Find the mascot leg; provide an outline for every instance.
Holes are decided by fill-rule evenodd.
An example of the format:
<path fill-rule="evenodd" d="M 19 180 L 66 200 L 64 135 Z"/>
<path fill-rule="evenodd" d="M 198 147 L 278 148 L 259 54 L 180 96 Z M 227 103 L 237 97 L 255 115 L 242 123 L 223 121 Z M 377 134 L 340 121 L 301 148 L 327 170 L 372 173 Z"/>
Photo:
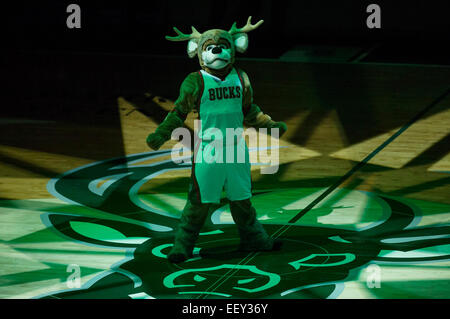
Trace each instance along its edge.
<path fill-rule="evenodd" d="M 185 261 L 187 259 L 192 257 L 192 253 L 200 231 L 205 222 L 209 209 L 210 204 L 204 204 L 189 200 L 188 200 L 183 210 L 183 211 L 175 238 L 174 245 L 168 256 L 168 260 L 173 263 L 177 263 Z"/>
<path fill-rule="evenodd" d="M 263 251 L 276 250 L 281 247 L 281 241 L 275 240 L 269 237 L 262 225 L 256 218 L 256 210 L 252 205 L 250 199 L 245 199 L 247 200 L 230 201 L 230 210 L 234 221 L 238 228 L 240 239 L 240 245 L 239 250 L 244 251 Z"/>

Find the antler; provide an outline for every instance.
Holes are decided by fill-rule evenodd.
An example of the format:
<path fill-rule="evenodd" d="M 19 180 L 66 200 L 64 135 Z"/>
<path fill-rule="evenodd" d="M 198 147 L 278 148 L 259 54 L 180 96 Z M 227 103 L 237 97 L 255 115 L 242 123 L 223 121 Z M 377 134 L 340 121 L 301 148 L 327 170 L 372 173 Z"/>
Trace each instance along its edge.
<path fill-rule="evenodd" d="M 236 26 L 236 22 L 234 22 L 231 28 L 228 32 L 232 35 L 238 33 L 246 33 L 254 30 L 258 28 L 264 21 L 265 20 L 260 20 L 260 21 L 253 25 L 251 23 L 251 19 L 252 17 L 250 16 L 247 21 L 247 23 L 244 27 L 240 28 L 237 28 Z"/>
<path fill-rule="evenodd" d="M 165 38 L 170 41 L 186 41 L 192 39 L 197 39 L 201 37 L 201 35 L 192 25 L 192 33 L 190 34 L 184 34 L 175 27 L 173 27 L 174 31 L 179 35 L 174 37 L 168 36 L 165 37 Z"/>

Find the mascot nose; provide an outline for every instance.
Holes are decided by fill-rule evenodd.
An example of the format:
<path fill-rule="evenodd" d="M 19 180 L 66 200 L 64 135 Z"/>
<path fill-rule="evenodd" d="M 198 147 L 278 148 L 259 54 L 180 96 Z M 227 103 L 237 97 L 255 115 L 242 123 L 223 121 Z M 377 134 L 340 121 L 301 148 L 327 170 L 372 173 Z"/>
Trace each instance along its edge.
<path fill-rule="evenodd" d="M 220 54 L 222 52 L 222 48 L 220 47 L 215 47 L 212 49 L 212 53 L 215 54 Z"/>

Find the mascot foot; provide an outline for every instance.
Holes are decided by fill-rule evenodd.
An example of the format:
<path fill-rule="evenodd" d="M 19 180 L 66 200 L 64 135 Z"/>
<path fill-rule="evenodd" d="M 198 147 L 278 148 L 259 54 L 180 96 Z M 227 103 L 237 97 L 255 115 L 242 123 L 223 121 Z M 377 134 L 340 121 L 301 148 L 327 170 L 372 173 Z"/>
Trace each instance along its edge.
<path fill-rule="evenodd" d="M 167 256 L 168 260 L 172 263 L 179 263 L 183 262 L 192 257 L 192 253 L 188 253 L 187 250 L 182 247 L 179 247 L 175 246 L 169 253 Z"/>
<path fill-rule="evenodd" d="M 268 238 L 268 239 L 262 242 L 241 244 L 239 247 L 239 251 L 253 252 L 260 251 L 275 251 L 280 250 L 283 244 L 283 242 L 279 239 L 275 239 Z"/>
<path fill-rule="evenodd" d="M 188 258 L 188 256 L 182 253 L 169 253 L 168 258 L 168 260 L 172 263 L 180 263 L 186 261 Z"/>

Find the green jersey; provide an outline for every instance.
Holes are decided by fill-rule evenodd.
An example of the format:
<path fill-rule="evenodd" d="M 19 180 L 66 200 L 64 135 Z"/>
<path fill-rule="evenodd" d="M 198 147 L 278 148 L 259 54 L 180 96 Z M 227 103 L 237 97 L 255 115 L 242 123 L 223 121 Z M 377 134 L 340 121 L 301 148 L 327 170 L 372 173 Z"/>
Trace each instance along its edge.
<path fill-rule="evenodd" d="M 234 67 L 231 72 L 223 79 L 218 78 L 202 70 L 196 73 L 191 73 L 183 83 L 180 96 L 175 103 L 175 111 L 184 115 L 192 109 L 197 109 L 201 126 L 198 131 L 198 139 L 195 144 L 193 167 L 192 173 L 194 181 L 194 187 L 198 194 L 200 200 L 204 203 L 219 203 L 221 194 L 224 187 L 229 199 L 234 201 L 251 198 L 251 186 L 250 165 L 248 151 L 245 140 L 242 136 L 244 121 L 252 109 L 252 94 L 249 82 L 244 80 L 243 75 Z M 253 113 L 260 110 L 253 103 Z"/>

